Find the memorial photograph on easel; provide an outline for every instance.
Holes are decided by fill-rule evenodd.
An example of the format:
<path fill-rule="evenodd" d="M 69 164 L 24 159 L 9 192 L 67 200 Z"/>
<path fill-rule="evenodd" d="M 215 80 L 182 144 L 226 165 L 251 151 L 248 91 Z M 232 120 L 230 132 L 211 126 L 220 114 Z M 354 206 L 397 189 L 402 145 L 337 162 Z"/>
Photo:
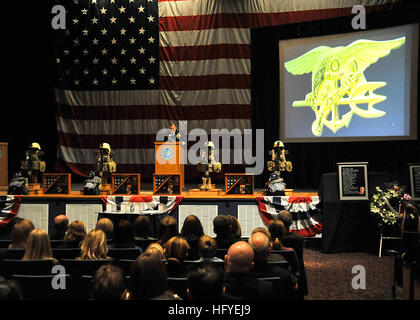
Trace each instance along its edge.
<path fill-rule="evenodd" d="M 412 164 L 414 165 L 409 165 L 410 179 L 411 192 L 413 200 L 418 201 L 420 200 L 420 164 Z"/>
<path fill-rule="evenodd" d="M 339 196 L 339 200 L 368 200 L 368 175 L 367 162 L 348 162 L 344 163 L 337 163 L 338 167 Z"/>

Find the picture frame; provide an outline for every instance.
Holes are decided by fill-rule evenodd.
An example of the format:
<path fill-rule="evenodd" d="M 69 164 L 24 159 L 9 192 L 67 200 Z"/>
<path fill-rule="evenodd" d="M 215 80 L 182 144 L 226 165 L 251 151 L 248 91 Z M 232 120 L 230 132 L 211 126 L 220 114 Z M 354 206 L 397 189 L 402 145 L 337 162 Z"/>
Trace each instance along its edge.
<path fill-rule="evenodd" d="M 416 201 L 420 201 L 420 164 L 411 164 L 409 165 L 410 179 L 411 195 L 413 200 Z"/>
<path fill-rule="evenodd" d="M 368 189 L 368 162 L 341 162 L 337 163 L 338 169 L 339 196 L 339 200 L 348 200 L 352 201 L 357 200 L 369 200 Z"/>

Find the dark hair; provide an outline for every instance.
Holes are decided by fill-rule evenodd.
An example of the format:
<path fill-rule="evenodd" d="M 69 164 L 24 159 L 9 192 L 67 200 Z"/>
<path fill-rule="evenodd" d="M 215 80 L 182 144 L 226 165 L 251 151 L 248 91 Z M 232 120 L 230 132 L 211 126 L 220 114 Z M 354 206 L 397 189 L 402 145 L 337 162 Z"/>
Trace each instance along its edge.
<path fill-rule="evenodd" d="M 279 218 L 283 223 L 286 229 L 286 233 L 289 231 L 293 218 L 292 214 L 289 211 L 285 210 L 281 210 L 279 213 Z"/>
<path fill-rule="evenodd" d="M 268 229 L 271 235 L 271 238 L 273 242 L 273 246 L 272 249 L 276 250 L 280 250 L 282 245 L 281 243 L 281 239 L 282 239 L 285 233 L 285 228 L 284 223 L 280 220 L 271 220 L 269 224 Z"/>
<path fill-rule="evenodd" d="M 177 236 L 170 238 L 165 244 L 164 249 L 165 255 L 167 259 L 175 259 L 180 262 L 184 261 L 187 258 L 188 254 L 189 245 L 186 239 L 181 236 Z"/>
<path fill-rule="evenodd" d="M 7 280 L 4 278 L 0 276 L 0 300 L 21 300 L 23 299 L 22 295 L 21 290 L 18 283 L 13 280 Z"/>
<path fill-rule="evenodd" d="M 242 234 L 241 233 L 241 228 L 239 220 L 235 217 L 231 215 L 228 215 L 230 230 L 230 232 L 233 238 L 238 238 L 240 239 Z"/>
<path fill-rule="evenodd" d="M 203 227 L 198 217 L 194 215 L 190 215 L 185 218 L 182 229 L 181 230 L 181 235 L 188 239 L 193 238 L 198 238 L 204 235 Z"/>
<path fill-rule="evenodd" d="M 198 244 L 198 248 L 200 257 L 207 258 L 214 258 L 217 252 L 217 244 L 215 240 L 209 236 L 207 235 L 203 235 L 199 240 Z"/>
<path fill-rule="evenodd" d="M 146 254 L 142 254 L 132 263 L 129 288 L 132 295 L 133 299 L 150 299 L 159 296 L 168 290 L 167 277 L 166 269 L 164 263 L 159 259 L 154 256 L 151 256 Z"/>
<path fill-rule="evenodd" d="M 216 233 L 217 237 L 225 238 L 230 236 L 230 220 L 227 216 L 223 215 L 218 215 L 213 219 L 213 223 L 214 233 Z"/>
<path fill-rule="evenodd" d="M 53 228 L 56 232 L 61 234 L 65 234 L 66 231 L 69 225 L 69 221 L 67 217 L 66 219 L 61 219 L 57 221 L 54 218 L 53 224 Z"/>
<path fill-rule="evenodd" d="M 149 217 L 144 215 L 139 215 L 136 219 L 134 223 L 134 232 L 135 236 L 142 237 L 147 237 L 151 235 L 152 231 L 150 218 Z"/>
<path fill-rule="evenodd" d="M 13 227 L 11 232 L 12 248 L 25 248 L 28 237 L 31 231 L 35 229 L 34 225 L 31 221 L 27 219 L 23 219 L 15 223 Z"/>
<path fill-rule="evenodd" d="M 162 246 L 166 243 L 166 241 L 173 237 L 178 235 L 177 221 L 174 217 L 170 216 L 164 216 L 160 221 L 160 241 L 159 241 Z"/>
<path fill-rule="evenodd" d="M 134 246 L 134 242 L 133 227 L 131 221 L 127 220 L 128 219 L 124 219 L 119 222 L 118 227 L 115 233 L 115 241 L 114 246 L 117 247 L 130 247 Z"/>
<path fill-rule="evenodd" d="M 120 300 L 123 293 L 125 289 L 124 278 L 124 274 L 122 269 L 116 266 L 109 264 L 100 267 L 96 272 L 92 279 L 92 298 L 96 300 Z"/>
<path fill-rule="evenodd" d="M 209 265 L 206 265 L 190 273 L 188 277 L 188 287 L 191 300 L 216 300 L 220 299 L 223 293 L 223 284 L 224 280 L 223 273 L 214 267 Z"/>
<path fill-rule="evenodd" d="M 64 241 L 70 243 L 76 243 L 80 246 L 81 242 L 83 242 L 83 241 L 86 236 L 86 229 L 85 225 L 82 221 L 78 220 L 76 220 L 71 223 L 70 224 L 67 230 L 67 232 L 64 238 Z"/>

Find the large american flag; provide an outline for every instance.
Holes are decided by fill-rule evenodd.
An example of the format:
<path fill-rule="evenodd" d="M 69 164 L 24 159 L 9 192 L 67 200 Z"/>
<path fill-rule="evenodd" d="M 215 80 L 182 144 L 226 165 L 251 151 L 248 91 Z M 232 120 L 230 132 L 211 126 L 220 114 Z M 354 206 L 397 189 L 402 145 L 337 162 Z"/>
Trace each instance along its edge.
<path fill-rule="evenodd" d="M 55 31 L 55 61 L 57 72 L 56 89 L 59 168 L 85 176 L 95 161 L 95 151 L 102 142 L 108 142 L 114 150 L 119 172 L 141 172 L 143 176 L 150 177 L 154 169 L 154 144 L 156 131 L 167 127 L 171 120 L 187 121 L 188 129 L 203 128 L 208 132 L 212 129 L 251 129 L 251 29 L 255 28 L 352 15 L 351 8 L 362 1 L 350 0 L 159 0 L 66 0 L 56 2 L 66 8 L 66 30 Z M 369 9 L 380 10 L 394 1 L 390 0 L 368 0 L 361 2 Z"/>

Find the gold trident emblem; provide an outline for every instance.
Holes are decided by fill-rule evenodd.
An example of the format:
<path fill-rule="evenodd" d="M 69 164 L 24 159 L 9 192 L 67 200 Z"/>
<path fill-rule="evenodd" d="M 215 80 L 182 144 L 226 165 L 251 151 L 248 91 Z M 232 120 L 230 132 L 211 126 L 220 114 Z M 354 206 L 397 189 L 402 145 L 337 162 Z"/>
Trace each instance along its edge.
<path fill-rule="evenodd" d="M 374 90 L 386 86 L 387 82 L 367 82 L 363 72 L 380 58 L 389 55 L 390 51 L 401 47 L 405 42 L 405 37 L 387 41 L 357 40 L 345 47 L 341 46 L 333 48 L 325 46 L 317 47 L 298 57 L 285 63 L 286 70 L 294 75 L 300 75 L 312 72 L 312 91 L 306 95 L 305 100 L 293 101 L 293 107 L 311 107 L 316 117 L 312 124 L 312 133 L 316 136 L 322 136 L 324 125 L 335 133 L 345 126 L 348 127 L 354 114 L 364 118 L 375 118 L 385 116 L 386 112 L 374 108 L 374 105 L 386 100 L 386 96 L 375 94 Z M 348 105 L 351 109 L 340 117 L 339 106 Z M 360 108 L 360 104 L 367 105 L 367 109 Z"/>

